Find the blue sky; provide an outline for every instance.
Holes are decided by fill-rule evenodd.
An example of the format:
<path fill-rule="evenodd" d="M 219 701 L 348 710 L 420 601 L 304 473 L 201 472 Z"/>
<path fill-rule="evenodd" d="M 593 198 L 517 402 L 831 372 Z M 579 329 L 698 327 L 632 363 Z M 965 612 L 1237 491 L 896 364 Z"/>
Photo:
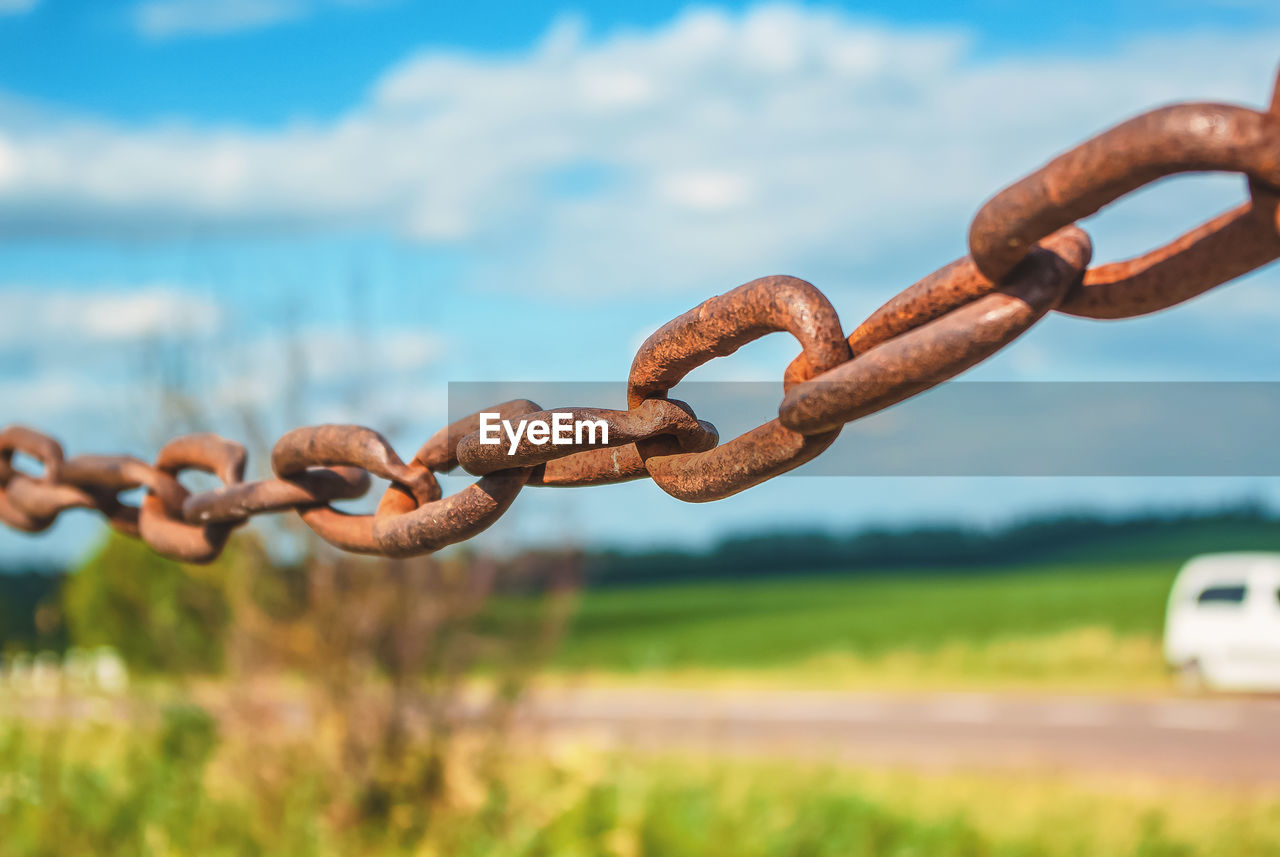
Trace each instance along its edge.
<path fill-rule="evenodd" d="M 390 63 L 419 50 L 463 50 L 491 55 L 519 52 L 539 40 L 556 18 L 572 13 L 584 20 L 589 38 L 602 38 L 622 30 L 659 28 L 678 16 L 687 4 L 679 2 L 488 3 L 414 3 L 401 0 L 147 0 L 121 3 L 103 0 L 3 0 L 0 7 L 11 11 L 0 33 L 0 50 L 8 92 L 136 122 L 179 116 L 268 126 L 291 117 L 332 118 L 356 104 Z M 1107 49 L 1134 36 L 1212 28 L 1243 30 L 1276 24 L 1280 14 L 1267 0 L 1229 2 L 1089 0 L 1071 4 L 1037 4 L 1008 0 L 962 3 L 879 1 L 825 5 L 868 20 L 968 31 L 982 53 L 1035 53 L 1043 50 L 1081 54 Z M 751 3 L 704 4 L 739 12 Z"/>
<path fill-rule="evenodd" d="M 30 422 L 64 438 L 70 451 L 125 450 L 146 456 L 168 432 L 209 427 L 263 444 L 296 422 L 356 421 L 384 430 L 407 456 L 445 417 L 449 381 L 621 381 L 643 336 L 704 298 L 766 273 L 793 273 L 825 290 L 848 328 L 898 290 L 963 252 L 968 219 L 987 195 L 1089 133 L 1157 103 L 1194 98 L 1265 104 L 1280 56 L 1280 8 L 1268 0 L 1224 2 L 922 3 L 684 5 L 679 3 L 416 4 L 391 0 L 143 0 L 129 3 L 0 0 L 0 303 L 0 422 Z M 1280 498 L 1276 479 L 822 479 L 784 479 L 716 505 L 685 507 L 646 483 L 585 493 L 529 491 L 486 540 L 496 546 L 562 536 L 597 542 L 704 541 L 726 531 L 798 521 L 841 527 L 956 517 L 992 521 L 1051 508 L 1197 504 L 1244 496 Z M 1102 324 L 1054 317 L 972 375 L 985 380 L 1278 380 L 1280 293 L 1274 269 L 1151 319 Z M 1238 177 L 1183 178 L 1134 196 L 1088 222 L 1098 260 L 1127 256 L 1236 203 L 1244 187 Z M 697 372 L 696 380 L 778 378 L 795 345 L 777 335 Z M 94 533 L 86 515 L 67 520 L 41 539 L 0 535 L 3 556 L 74 555 Z"/>

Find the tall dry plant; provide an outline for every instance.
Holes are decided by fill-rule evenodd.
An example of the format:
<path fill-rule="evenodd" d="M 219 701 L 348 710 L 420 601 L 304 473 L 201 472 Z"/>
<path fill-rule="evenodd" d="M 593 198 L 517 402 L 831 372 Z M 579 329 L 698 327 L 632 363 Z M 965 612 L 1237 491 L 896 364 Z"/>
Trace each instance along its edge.
<path fill-rule="evenodd" d="M 556 648 L 572 609 L 580 565 L 576 552 L 529 554 L 504 562 L 462 551 L 443 559 L 378 560 L 325 553 L 296 568 L 276 568 L 260 547 L 235 565 L 243 571 L 233 574 L 233 621 L 228 646 L 227 706 L 224 727 L 245 738 L 246 758 L 237 765 L 240 776 L 254 778 L 265 795 L 287 780 L 291 756 L 263 749 L 303 745 L 328 770 L 332 821 L 347 827 L 371 821 L 403 826 L 406 838 L 421 835 L 435 808 L 486 800 L 501 781 L 502 762 L 519 722 L 519 705 L 535 673 Z"/>
<path fill-rule="evenodd" d="M 215 689 L 229 750 L 239 747 L 242 757 L 231 762 L 236 778 L 253 783 L 270 819 L 273 802 L 283 802 L 297 751 L 319 758 L 328 774 L 332 820 L 346 827 L 374 819 L 401 826 L 410 839 L 431 816 L 421 808 L 479 799 L 496 783 L 523 693 L 559 640 L 572 608 L 581 563 L 575 551 L 528 554 L 502 563 L 462 549 L 443 557 L 406 560 L 373 559 L 340 554 L 320 543 L 293 515 L 262 518 L 236 535 L 219 564 L 232 610 L 226 642 L 226 676 Z M 176 341 L 159 343 L 141 367 L 153 376 L 152 440 L 158 443 L 177 433 L 236 423 L 256 462 L 268 461 L 273 426 L 305 424 L 309 413 L 305 400 L 313 381 L 294 312 L 284 312 L 277 325 L 288 392 L 266 412 L 250 404 L 212 413 L 205 405 L 209 370 L 232 343 Z M 367 304 L 365 283 L 351 278 L 343 317 L 361 339 L 371 334 L 358 312 Z M 337 391 L 339 400 L 354 408 L 367 384 Z"/>

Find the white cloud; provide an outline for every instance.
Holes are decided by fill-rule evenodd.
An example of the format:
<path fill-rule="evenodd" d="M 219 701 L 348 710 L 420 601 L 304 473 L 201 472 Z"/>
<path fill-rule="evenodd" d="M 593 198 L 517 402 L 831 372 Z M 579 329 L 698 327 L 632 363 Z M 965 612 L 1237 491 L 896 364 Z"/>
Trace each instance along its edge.
<path fill-rule="evenodd" d="M 228 319 L 232 313 L 217 300 L 174 287 L 35 290 L 23 287 L 1 286 L 5 313 L 0 316 L 0 401 L 5 402 L 5 417 L 36 425 L 55 426 L 76 419 L 102 433 L 96 443 L 140 440 L 181 400 L 188 402 L 204 427 L 238 437 L 244 435 L 246 416 L 269 435 L 285 432 L 290 420 L 310 424 L 341 413 L 341 420 L 385 427 L 420 425 L 427 415 L 438 416 L 446 399 L 443 382 L 431 372 L 443 355 L 443 339 L 419 328 L 361 329 L 331 325 L 307 325 L 291 331 L 245 337 Z"/>
<path fill-rule="evenodd" d="M 86 383 L 84 379 L 67 372 L 54 373 L 44 373 L 31 378 L 0 379 L 0 397 L 5 403 L 11 414 L 19 415 L 24 422 L 36 422 L 64 412 L 91 408 L 102 402 L 93 395 L 101 386 Z"/>
<path fill-rule="evenodd" d="M 14 119 L 0 106 L 0 222 L 15 230 L 162 230 L 376 227 L 432 243 L 478 249 L 467 275 L 479 281 L 582 293 L 661 288 L 721 289 L 758 274 L 789 270 L 802 275 L 889 259 L 959 251 L 969 215 L 990 192 L 1101 126 L 1162 101 L 1202 97 L 1264 103 L 1276 59 L 1277 32 L 1168 35 L 1100 49 L 1080 57 L 1047 54 L 979 58 L 963 32 L 871 25 L 837 12 L 776 5 L 737 14 L 690 10 L 662 27 L 587 41 L 581 23 L 567 18 L 524 55 L 495 56 L 427 50 L 389 69 L 362 103 L 331 122 L 255 130 L 168 123 L 139 128 L 71 116 Z M 549 178 L 581 164 L 592 164 L 610 179 L 584 193 L 558 194 Z M 1188 62 L 1186 58 L 1226 55 L 1233 63 Z"/>
<path fill-rule="evenodd" d="M 32 287 L 4 286 L 3 295 L 6 312 L 0 316 L 0 337 L 8 345 L 34 342 L 38 340 L 60 342 L 66 346 L 103 345 L 218 333 L 222 319 L 222 309 L 213 301 L 175 286 L 153 285 L 140 288 L 103 287 L 93 290 L 54 290 Z"/>
<path fill-rule="evenodd" d="M 437 359 L 442 353 L 442 345 L 439 339 L 432 334 L 415 331 L 398 331 L 389 333 L 378 334 L 374 346 L 375 362 L 391 371 L 409 372 L 425 367 Z"/>
<path fill-rule="evenodd" d="M 277 335 L 225 349 L 223 353 L 228 366 L 243 365 L 245 375 L 255 372 L 255 368 L 297 360 L 304 377 L 297 380 L 328 382 L 349 378 L 363 378 L 375 372 L 383 374 L 414 372 L 431 365 L 442 351 L 440 341 L 434 334 L 425 331 L 387 330 L 365 331 L 329 326 L 313 326 L 283 335 Z"/>
<path fill-rule="evenodd" d="M 152 39 L 167 39 L 180 36 L 219 35 L 261 28 L 301 18 L 308 12 L 307 4 L 299 0 L 150 0 L 135 7 L 135 23 L 140 34 Z"/>
<path fill-rule="evenodd" d="M 221 36 L 299 21 L 316 13 L 325 5 L 343 8 L 355 8 L 381 5 L 387 0 L 145 0 L 134 7 L 133 16 L 136 29 L 144 37 L 155 40 L 164 40 L 182 37 Z M 0 4 L 5 2 L 20 3 L 33 0 L 0 0 Z"/>
<path fill-rule="evenodd" d="M 4 139 L 0 137 L 0 192 L 13 179 L 16 173 L 16 156 L 11 147 L 5 143 Z"/>
<path fill-rule="evenodd" d="M 442 340 L 431 331 L 398 329 L 363 331 L 340 327 L 319 325 L 244 341 L 219 342 L 205 364 L 208 370 L 198 395 L 216 410 L 230 408 L 252 411 L 265 417 L 278 416 L 281 401 L 300 392 L 311 407 L 321 404 L 343 408 L 349 422 L 370 401 L 377 400 L 377 406 L 360 419 L 372 422 L 402 420 L 421 409 L 423 403 L 391 391 L 402 391 L 406 384 L 416 384 L 442 355 Z"/>
<path fill-rule="evenodd" d="M 35 9 L 42 0 L 0 0 L 0 16 L 20 15 L 29 13 Z"/>
<path fill-rule="evenodd" d="M 79 415 L 87 429 L 108 433 L 117 430 L 108 426 L 135 428 L 151 416 L 140 416 L 137 408 L 164 376 L 166 359 L 172 368 L 175 348 L 186 352 L 223 334 L 224 311 L 216 301 L 175 285 L 154 284 L 137 287 L 91 283 L 75 289 L 0 284 L 0 301 L 6 310 L 0 316 L 0 400 L 5 403 L 6 418 L 37 425 L 54 425 L 71 415 Z"/>
<path fill-rule="evenodd" d="M 748 201 L 750 193 L 750 182 L 742 175 L 717 171 L 696 171 L 661 177 L 658 182 L 659 193 L 667 201 L 683 208 L 708 212 L 722 211 L 741 206 Z"/>

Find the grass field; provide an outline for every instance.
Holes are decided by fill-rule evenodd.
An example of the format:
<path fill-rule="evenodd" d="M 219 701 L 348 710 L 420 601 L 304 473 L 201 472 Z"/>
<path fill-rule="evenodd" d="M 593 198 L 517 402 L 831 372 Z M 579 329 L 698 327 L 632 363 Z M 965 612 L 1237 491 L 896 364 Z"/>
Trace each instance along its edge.
<path fill-rule="evenodd" d="M 1164 687 L 1168 681 L 1159 650 L 1165 602 L 1178 562 L 1052 565 L 1017 568 L 984 574 L 924 573 L 850 577 L 829 576 L 597 590 L 585 593 L 557 663 L 561 669 L 667 681 L 758 678 L 809 684 L 1044 684 L 1097 687 Z"/>
<path fill-rule="evenodd" d="M 920 774 L 775 762 L 635 757 L 566 744 L 504 755 L 487 773 L 459 758 L 446 766 L 443 784 L 428 800 L 412 789 L 371 805 L 350 794 L 350 782 L 312 740 L 217 730 L 188 712 L 153 730 L 86 724 L 59 730 L 0 724 L 0 857 L 166 855 L 409 855 L 435 857 L 680 857 L 723 854 L 739 857 L 1083 857 L 1189 857 L 1199 855 L 1280 856 L 1280 795 L 1273 792 L 1143 781 L 1093 781 L 1009 774 Z M 405 755 L 400 762 L 411 780 L 414 758 Z"/>
<path fill-rule="evenodd" d="M 417 857 L 677 857 L 722 853 L 749 857 L 907 857 L 1075 857 L 1079 855 L 1280 857 L 1280 792 L 1270 788 L 1023 772 L 920 772 L 757 759 L 638 755 L 594 744 L 452 734 L 417 743 L 398 738 L 385 766 L 372 765 L 329 716 L 304 733 L 254 719 L 216 721 L 201 710 L 182 705 L 153 721 L 0 722 L 0 857 L 169 854 L 410 855 Z M 978 575 L 948 573 L 783 579 L 586 591 L 557 659 L 560 674 L 585 672 L 603 680 L 870 687 L 972 685 L 1131 690 L 1167 687 L 1159 646 L 1165 598 L 1178 562 L 1040 565 Z M 493 609 L 524 609 L 525 602 L 498 599 Z M 349 724 L 369 726 L 360 707 Z"/>

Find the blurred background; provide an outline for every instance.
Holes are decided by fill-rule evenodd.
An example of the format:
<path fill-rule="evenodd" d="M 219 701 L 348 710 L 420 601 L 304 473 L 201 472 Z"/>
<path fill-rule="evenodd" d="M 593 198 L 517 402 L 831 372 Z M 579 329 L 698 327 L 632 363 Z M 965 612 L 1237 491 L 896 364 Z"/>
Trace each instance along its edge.
<path fill-rule="evenodd" d="M 1199 553 L 1280 548 L 1280 480 L 1273 467 L 1206 477 L 1171 448 L 1143 476 L 845 475 L 802 470 L 715 504 L 680 504 L 647 481 L 581 491 L 526 490 L 497 525 L 471 542 L 418 561 L 373 561 L 335 554 L 290 517 L 242 528 L 221 560 L 199 569 L 167 561 L 75 511 L 36 537 L 0 530 L 0 855 L 218 853 L 503 855 L 1280 854 L 1280 708 L 1273 698 L 1212 695 L 1163 654 L 1166 602 L 1180 565 Z M 375 427 L 406 457 L 449 419 L 452 384 L 579 384 L 616 391 L 612 399 L 539 404 L 622 407 L 635 348 L 658 326 L 709 297 L 767 273 L 802 276 L 830 296 L 847 330 L 911 282 L 965 253 L 969 218 L 989 195 L 1071 145 L 1132 114 L 1176 99 L 1268 104 L 1280 59 L 1280 8 L 1268 0 L 1029 3 L 429 4 L 395 0 L 0 0 L 0 425 L 19 421 L 58 436 L 68 452 L 128 453 L 147 459 L 173 434 L 215 430 L 250 447 L 250 477 L 266 477 L 272 442 L 291 427 L 333 421 Z M 965 378 L 987 382 L 1217 384 L 1280 381 L 1280 271 L 1269 268 L 1154 317 L 1112 323 L 1053 316 Z M 1189 176 L 1149 187 L 1086 222 L 1100 262 L 1133 255 L 1244 200 L 1240 176 Z M 780 382 L 795 342 L 773 335 L 692 373 L 693 382 Z M 767 421 L 777 399 L 698 401 L 699 415 L 721 426 Z M 991 427 L 991 442 L 1019 433 L 1017 417 Z M 382 487 L 343 508 L 371 510 Z"/>

